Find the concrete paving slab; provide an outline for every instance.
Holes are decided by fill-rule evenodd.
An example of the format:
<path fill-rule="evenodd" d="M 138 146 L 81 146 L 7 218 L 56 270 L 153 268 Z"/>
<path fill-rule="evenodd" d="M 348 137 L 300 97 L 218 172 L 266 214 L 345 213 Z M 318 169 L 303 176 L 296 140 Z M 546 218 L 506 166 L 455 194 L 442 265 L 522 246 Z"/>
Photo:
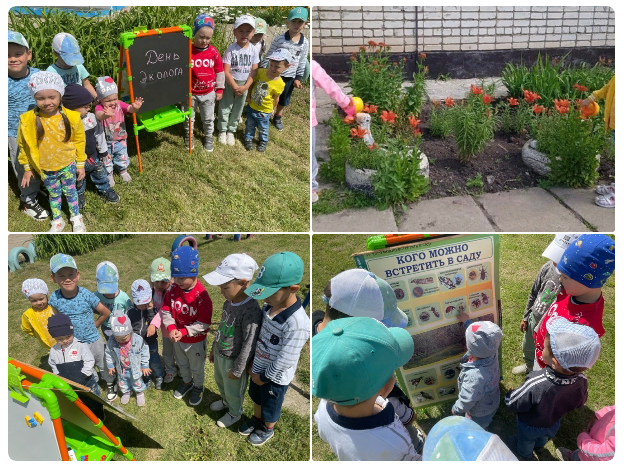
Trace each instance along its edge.
<path fill-rule="evenodd" d="M 566 208 L 548 192 L 541 188 L 529 188 L 497 193 L 487 194 L 480 197 L 479 201 L 500 231 L 509 232 L 585 232 L 589 230 L 573 213 Z"/>
<path fill-rule="evenodd" d="M 426 80 L 426 88 L 427 94 L 430 100 L 443 100 L 448 97 L 458 100 L 466 98 L 472 84 L 478 86 L 482 85 L 482 79 L 476 78 L 470 79 L 452 79 L 444 81 L 440 80 Z M 496 83 L 494 98 L 501 98 L 506 97 L 508 93 L 506 88 L 502 83 L 500 77 L 488 77 L 483 79 L 485 85 Z"/>
<path fill-rule="evenodd" d="M 376 232 L 393 233 L 397 231 L 397 227 L 392 209 L 387 209 L 383 211 L 379 211 L 374 208 L 359 210 L 346 210 L 331 214 L 313 216 L 313 232 Z"/>
<path fill-rule="evenodd" d="M 329 153 L 328 143 L 331 132 L 331 126 L 319 123 L 315 128 L 316 138 L 315 153 L 315 157 L 320 161 L 326 161 L 330 160 Z"/>
<path fill-rule="evenodd" d="M 601 232 L 615 232 L 615 209 L 603 208 L 594 204 L 596 194 L 594 190 L 590 189 L 550 188 L 550 191 L 564 202 L 569 207 L 576 212 L 589 223 L 594 226 Z"/>
<path fill-rule="evenodd" d="M 483 213 L 481 209 L 475 202 L 471 196 L 458 196 L 419 201 L 411 204 L 399 224 L 399 230 L 403 232 L 408 231 L 454 232 L 494 232 L 494 229 Z"/>

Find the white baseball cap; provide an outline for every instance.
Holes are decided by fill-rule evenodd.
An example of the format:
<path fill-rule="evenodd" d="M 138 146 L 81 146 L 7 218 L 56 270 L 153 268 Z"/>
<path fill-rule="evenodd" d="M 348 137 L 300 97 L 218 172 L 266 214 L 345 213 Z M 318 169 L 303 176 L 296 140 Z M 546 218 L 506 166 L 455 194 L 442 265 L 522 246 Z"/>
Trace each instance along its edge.
<path fill-rule="evenodd" d="M 542 256 L 547 258 L 558 264 L 564 252 L 570 244 L 577 240 L 582 234 L 576 233 L 557 233 L 553 241 L 548 246 L 543 253 Z"/>
<path fill-rule="evenodd" d="M 138 280 L 134 281 L 131 287 L 131 294 L 132 300 L 135 305 L 142 305 L 150 303 L 152 299 L 152 290 L 149 283 L 143 279 Z"/>
<path fill-rule="evenodd" d="M 253 258 L 246 254 L 242 253 L 235 253 L 224 258 L 214 271 L 203 276 L 203 278 L 208 284 L 218 286 L 235 279 L 244 279 L 249 281 L 253 279 L 254 273 L 259 267 Z"/>
<path fill-rule="evenodd" d="M 253 16 L 249 15 L 243 15 L 239 17 L 238 17 L 235 22 L 234 29 L 236 29 L 240 26 L 244 24 L 248 24 L 255 28 L 255 19 Z"/>

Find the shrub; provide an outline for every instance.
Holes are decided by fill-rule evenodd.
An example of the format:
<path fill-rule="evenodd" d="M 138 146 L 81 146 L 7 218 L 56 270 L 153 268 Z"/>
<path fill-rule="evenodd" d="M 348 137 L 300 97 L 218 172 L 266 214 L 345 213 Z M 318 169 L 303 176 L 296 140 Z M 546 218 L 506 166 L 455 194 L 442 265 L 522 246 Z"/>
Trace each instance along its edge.
<path fill-rule="evenodd" d="M 321 164 L 320 167 L 321 176 L 326 179 L 341 184 L 345 184 L 345 163 L 351 151 L 352 143 L 352 139 L 350 136 L 349 129 L 342 121 L 338 113 L 337 109 L 334 109 L 329 122 L 331 129 L 330 137 L 327 145 L 328 145 L 330 160 Z"/>
<path fill-rule="evenodd" d="M 532 114 L 532 108 L 521 102 L 514 106 L 506 102 L 502 102 L 497 105 L 496 116 L 496 125 L 502 132 L 520 135 L 528 129 L 530 129 L 533 117 Z"/>
<path fill-rule="evenodd" d="M 484 97 L 489 96 L 482 93 L 475 94 L 470 94 L 466 103 L 460 106 L 454 107 L 453 130 L 456 141 L 459 158 L 461 162 L 466 163 L 475 155 L 484 149 L 488 141 L 492 139 L 494 134 L 494 117 L 489 106 L 484 101 Z M 476 90 L 482 90 L 476 87 Z"/>
<path fill-rule="evenodd" d="M 418 60 L 417 71 L 413 75 L 413 83 L 410 87 L 406 87 L 403 102 L 403 110 L 406 115 L 411 115 L 420 116 L 423 99 L 425 92 L 425 80 L 428 69 L 422 64 L 426 54 L 421 54 Z"/>
<path fill-rule="evenodd" d="M 453 119 L 455 110 L 453 108 L 441 106 L 440 105 L 433 108 L 428 120 L 428 124 L 430 132 L 433 136 L 444 138 L 452 134 L 453 130 Z"/>
<path fill-rule="evenodd" d="M 121 234 L 69 234 L 60 236 L 58 235 L 40 234 L 34 236 L 34 242 L 36 253 L 39 259 L 48 259 L 58 253 L 62 253 L 74 256 L 84 254 L 124 238 L 133 235 Z"/>

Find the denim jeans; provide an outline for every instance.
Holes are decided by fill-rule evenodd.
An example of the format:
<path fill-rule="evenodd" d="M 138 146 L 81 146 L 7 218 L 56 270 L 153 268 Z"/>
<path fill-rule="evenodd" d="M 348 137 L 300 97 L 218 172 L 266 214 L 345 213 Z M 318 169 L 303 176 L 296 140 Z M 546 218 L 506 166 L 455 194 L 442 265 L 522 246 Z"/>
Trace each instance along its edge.
<path fill-rule="evenodd" d="M 245 126 L 244 139 L 246 141 L 252 141 L 255 135 L 255 130 L 259 129 L 259 142 L 268 142 L 269 125 L 271 113 L 263 113 L 255 110 L 248 106 L 246 108 L 247 117 Z"/>
<path fill-rule="evenodd" d="M 161 359 L 158 352 L 158 341 L 156 341 L 152 344 L 149 344 L 149 351 L 150 355 L 149 360 L 149 366 L 152 372 L 153 378 L 163 377 L 164 375 Z"/>
<path fill-rule="evenodd" d="M 86 176 L 88 175 L 99 193 L 106 193 L 110 188 L 109 182 L 107 176 L 107 171 L 103 162 L 99 160 L 92 160 L 88 158 L 85 163 L 84 167 Z M 84 194 L 87 186 L 86 178 L 85 178 L 77 183 L 77 190 L 79 195 Z"/>
<path fill-rule="evenodd" d="M 517 437 L 517 450 L 520 455 L 525 458 L 531 457 L 535 449 L 539 449 L 545 446 L 549 439 L 554 437 L 557 433 L 560 426 L 560 419 L 555 424 L 548 428 L 536 427 L 528 425 L 517 419 L 516 431 Z"/>
<path fill-rule="evenodd" d="M 122 394 L 130 393 L 131 389 L 137 393 L 142 393 L 146 389 L 146 385 L 141 377 L 136 380 L 132 376 L 132 372 L 130 368 L 124 370 L 122 377 L 118 377 L 118 385 L 120 390 Z"/>
<path fill-rule="evenodd" d="M 107 146 L 111 156 L 105 161 L 105 165 L 107 173 L 110 174 L 113 172 L 114 168 L 120 172 L 126 169 L 129 164 L 129 159 L 127 149 L 127 139 L 125 138 L 124 140 L 107 142 Z"/>

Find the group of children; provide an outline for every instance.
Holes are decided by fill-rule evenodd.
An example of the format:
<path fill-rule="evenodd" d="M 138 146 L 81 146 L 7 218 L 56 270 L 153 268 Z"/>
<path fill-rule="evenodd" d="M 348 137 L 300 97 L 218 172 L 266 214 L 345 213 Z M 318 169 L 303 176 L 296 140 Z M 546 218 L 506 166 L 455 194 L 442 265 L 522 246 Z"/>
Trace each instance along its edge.
<path fill-rule="evenodd" d="M 274 427 L 280 416 L 285 393 L 294 376 L 302 347 L 309 337 L 309 320 L 296 294 L 303 276 L 303 260 L 293 252 L 278 252 L 266 260 L 254 278 L 259 265 L 247 254 L 230 254 L 204 279 L 211 285 L 219 286 L 225 299 L 220 325 L 208 354 L 207 335 L 212 319 L 212 301 L 198 277 L 199 253 L 193 246 L 181 246 L 172 252 L 172 261 L 160 257 L 151 263 L 150 282 L 140 278 L 131 284 L 131 297 L 119 289 L 117 267 L 109 261 L 101 262 L 96 268 L 97 293 L 79 286 L 80 274 L 73 257 L 60 253 L 50 259 L 51 279 L 60 287 L 49 296 L 47 284 L 42 279 L 26 279 L 21 290 L 32 306 L 22 315 L 22 330 L 38 339 L 50 352 L 48 363 L 54 373 L 88 387 L 96 395 L 101 395 L 96 368 L 107 385 L 107 401 L 114 401 L 121 392 L 121 404 L 126 405 L 134 392 L 138 406 L 145 406 L 145 390 L 154 384 L 157 391 L 180 375 L 182 379 L 172 395 L 180 400 L 189 393 L 189 405 L 195 406 L 201 403 L 204 393 L 205 359 L 214 364 L 214 376 L 221 398 L 210 405 L 212 411 L 228 410 L 217 422 L 219 427 L 229 427 L 242 419 L 244 396 L 247 389 L 254 404 L 254 415 L 237 429 L 254 446 L 261 446 L 274 435 Z M 99 402 L 86 398 L 86 404 L 102 421 L 105 412 Z M 158 329 L 162 330 L 162 356 L 158 355 Z M 261 309 L 258 299 L 266 300 Z"/>
<path fill-rule="evenodd" d="M 408 399 L 396 383 L 394 371 L 408 362 L 414 353 L 414 340 L 405 329 L 408 317 L 396 306 L 395 293 L 387 283 L 366 270 L 354 269 L 338 274 L 325 288 L 323 299 L 327 305 L 325 312 L 315 312 L 312 316 L 312 384 L 313 394 L 321 399 L 315 418 L 319 434 L 341 460 L 427 460 L 436 456 L 421 454 L 428 441 L 412 425 L 415 418 Z M 556 434 L 564 415 L 584 405 L 587 400 L 587 380 L 583 372 L 591 368 L 600 355 L 604 301 L 601 288 L 614 271 L 615 242 L 607 236 L 598 234 L 559 234 L 542 255 L 550 259 L 541 269 L 534 283 L 521 325 L 524 334 L 523 350 L 526 363 L 515 368 L 513 374 L 527 373 L 523 385 L 509 391 L 504 398 L 506 408 L 516 414 L 516 435 L 505 441 L 513 452 L 512 459 L 528 460 Z M 458 383 L 459 395 L 451 410 L 451 414 L 467 417 L 486 431 L 500 405 L 500 370 L 498 356 L 503 331 L 491 321 L 474 321 L 461 308 L 457 316 L 464 324 L 467 350 L 461 361 Z M 562 460 L 610 460 L 614 454 L 614 406 L 600 411 L 598 418 L 589 431 L 578 436 L 578 451 L 557 448 L 557 456 Z M 441 450 L 453 444 L 442 443 Z M 446 439 L 440 434 L 434 439 Z M 439 448 L 436 442 L 430 449 Z"/>
<path fill-rule="evenodd" d="M 9 61 L 9 150 L 14 171 L 18 181 L 23 212 L 38 221 L 48 220 L 49 214 L 38 202 L 37 197 L 42 181 L 47 191 L 52 215 L 50 232 L 62 232 L 65 226 L 61 211 L 62 195 L 66 196 L 74 232 L 86 232 L 81 212 L 85 204 L 86 174 L 106 202 L 117 203 L 120 199 L 112 188 L 115 184 L 113 173 L 115 168 L 125 183 L 130 182 L 125 116 L 140 111 L 144 100 L 137 96 L 131 105 L 121 101 L 115 81 L 110 76 L 98 77 L 94 88 L 91 84 L 77 40 L 70 34 L 63 32 L 53 37 L 52 46 L 56 60 L 45 72 L 28 65 L 33 55 L 26 39 L 20 32 L 9 31 L 8 57 Z M 263 19 L 247 15 L 237 17 L 234 27 L 236 42 L 228 47 L 223 56 L 210 43 L 215 27 L 212 17 L 201 14 L 195 19 L 192 53 L 192 126 L 196 107 L 200 112 L 205 135 L 203 149 L 212 153 L 215 103 L 219 102 L 217 117 L 218 143 L 234 146 L 236 130 L 247 100 L 244 145 L 247 150 L 252 150 L 256 129 L 258 133 L 257 151 L 263 152 L 267 148 L 270 121 L 274 111 L 273 123 L 280 132 L 283 128 L 281 118 L 295 88 L 302 88 L 301 81 L 305 73 L 309 44 L 302 31 L 308 20 L 308 10 L 302 6 L 290 10 L 287 20 L 288 32 L 275 38 L 264 56 L 266 24 Z M 186 119 L 185 145 L 194 147 L 194 142 L 188 142 L 190 119 Z M 89 112 L 95 102 L 94 113 Z"/>

